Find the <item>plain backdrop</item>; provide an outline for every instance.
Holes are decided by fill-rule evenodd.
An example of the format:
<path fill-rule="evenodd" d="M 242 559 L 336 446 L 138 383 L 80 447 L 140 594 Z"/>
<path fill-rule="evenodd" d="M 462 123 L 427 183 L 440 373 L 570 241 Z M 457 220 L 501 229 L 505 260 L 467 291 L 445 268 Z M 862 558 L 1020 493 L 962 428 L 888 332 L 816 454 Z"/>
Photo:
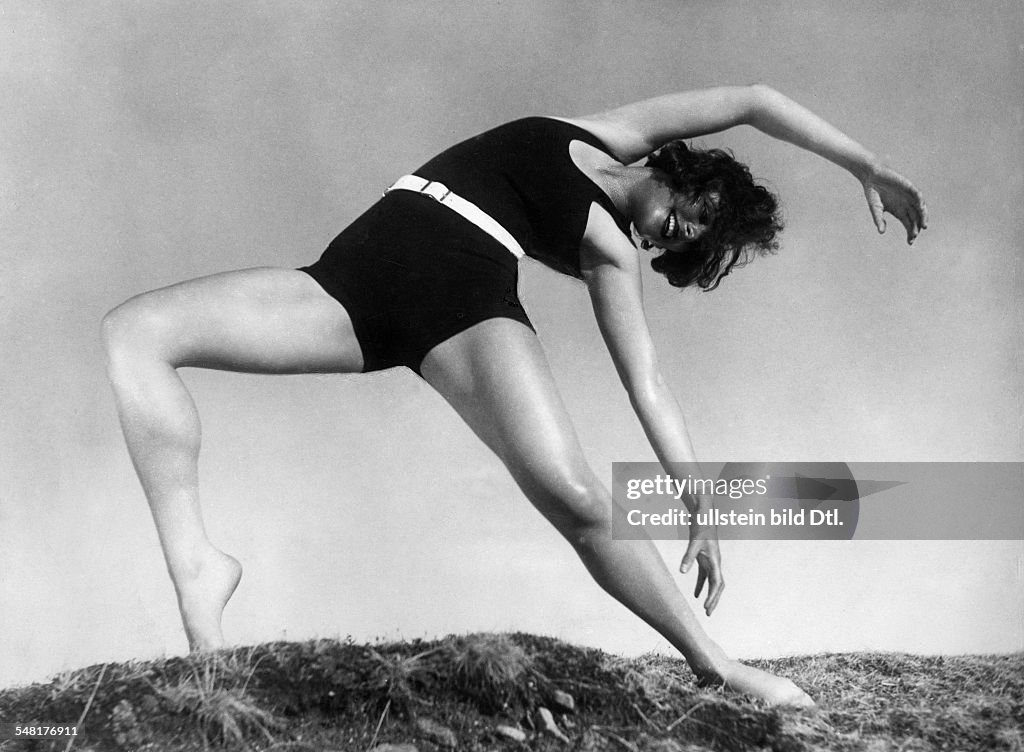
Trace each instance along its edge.
<path fill-rule="evenodd" d="M 0 405 L 0 685 L 40 679 L 66 667 L 183 652 L 186 646 L 154 529 L 121 439 L 104 371 L 97 326 L 104 312 L 134 293 L 242 266 L 303 266 L 394 179 L 459 139 L 529 114 L 582 115 L 648 96 L 708 85 L 765 82 L 821 114 L 913 179 L 927 197 L 932 225 L 910 249 L 896 221 L 879 237 L 854 178 L 814 156 L 745 128 L 701 139 L 705 146 L 728 146 L 782 197 L 788 226 L 780 253 L 733 274 L 714 294 L 678 293 L 646 270 L 647 311 L 664 370 L 687 413 L 698 454 L 708 459 L 831 461 L 1021 461 L 1022 443 L 1021 299 L 1024 11 L 1016 0 L 859 2 L 419 2 L 0 1 Z M 330 636 L 405 638 L 478 630 L 529 630 L 629 654 L 668 649 L 664 641 L 597 589 L 564 543 L 529 506 L 500 466 L 430 389 L 407 371 L 365 376 L 262 377 L 193 370 L 184 373 L 204 419 L 202 478 L 207 525 L 215 542 L 241 560 L 247 572 L 224 617 L 227 636 L 237 643 Z M 940 653 L 1016 651 L 1024 648 L 1022 542 L 853 542 L 723 544 L 728 589 L 707 628 L 735 655 L 754 656 L 871 649 Z M 612 461 L 654 459 L 603 349 L 583 285 L 527 262 L 521 289 L 591 462 L 610 481 Z M 658 543 L 673 570 L 685 546 Z"/>

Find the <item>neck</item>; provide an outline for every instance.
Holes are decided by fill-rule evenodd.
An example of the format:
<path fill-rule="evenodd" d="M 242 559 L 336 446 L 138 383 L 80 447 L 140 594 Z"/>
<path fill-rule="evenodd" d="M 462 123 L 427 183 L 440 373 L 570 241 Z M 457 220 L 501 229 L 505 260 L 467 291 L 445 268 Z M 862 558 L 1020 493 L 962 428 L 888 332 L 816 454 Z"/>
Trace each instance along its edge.
<path fill-rule="evenodd" d="M 613 164 L 601 168 L 600 172 L 602 189 L 606 192 L 618 211 L 628 217 L 632 217 L 635 200 L 639 188 L 650 179 L 651 168 Z"/>

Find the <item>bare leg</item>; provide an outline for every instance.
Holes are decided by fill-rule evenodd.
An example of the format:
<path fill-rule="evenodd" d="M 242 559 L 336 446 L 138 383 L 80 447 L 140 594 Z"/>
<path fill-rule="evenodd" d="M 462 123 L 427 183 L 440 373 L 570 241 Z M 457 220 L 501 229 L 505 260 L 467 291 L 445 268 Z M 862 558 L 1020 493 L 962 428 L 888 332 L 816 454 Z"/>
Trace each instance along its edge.
<path fill-rule="evenodd" d="M 215 649 L 222 646 L 221 613 L 240 580 L 241 567 L 235 559 L 215 547 L 208 538 L 200 511 L 197 464 L 200 445 L 200 424 L 196 408 L 176 369 L 185 366 L 262 373 L 343 372 L 362 370 L 362 356 L 347 313 L 306 274 L 293 270 L 255 269 L 209 276 L 137 296 L 107 314 L 103 326 L 109 373 L 128 450 L 150 506 L 176 594 L 191 650 Z"/>
<path fill-rule="evenodd" d="M 506 319 L 493 319 L 477 325 L 432 349 L 421 367 L 425 379 L 448 400 L 470 426 L 500 457 L 529 499 L 573 546 L 598 584 L 669 640 L 682 654 L 699 677 L 778 704 L 814 704 L 794 683 L 730 660 L 701 628 L 651 541 L 615 541 L 611 535 L 611 497 L 586 462 L 535 335 L 523 325 Z"/>

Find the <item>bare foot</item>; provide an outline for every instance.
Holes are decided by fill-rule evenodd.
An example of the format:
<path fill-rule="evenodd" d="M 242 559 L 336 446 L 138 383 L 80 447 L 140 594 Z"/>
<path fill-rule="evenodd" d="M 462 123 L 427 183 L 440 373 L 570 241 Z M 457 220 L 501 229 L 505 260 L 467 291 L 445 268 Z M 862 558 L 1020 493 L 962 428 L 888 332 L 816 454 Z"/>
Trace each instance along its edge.
<path fill-rule="evenodd" d="M 812 708 L 817 707 L 812 698 L 790 680 L 761 670 L 731 659 L 721 673 L 726 689 L 764 700 L 771 705 L 801 708 Z"/>
<path fill-rule="evenodd" d="M 234 592 L 241 578 L 242 567 L 236 559 L 211 546 L 187 572 L 173 578 L 177 589 L 179 607 L 191 652 L 213 650 L 223 647 L 225 643 L 221 627 L 221 617 L 226 604 Z"/>

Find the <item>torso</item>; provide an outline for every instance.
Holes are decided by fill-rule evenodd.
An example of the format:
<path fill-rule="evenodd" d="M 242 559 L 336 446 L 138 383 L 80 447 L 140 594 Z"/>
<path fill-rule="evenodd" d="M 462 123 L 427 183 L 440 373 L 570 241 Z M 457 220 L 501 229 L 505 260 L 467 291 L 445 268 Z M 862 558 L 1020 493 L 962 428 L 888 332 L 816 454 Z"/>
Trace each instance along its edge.
<path fill-rule="evenodd" d="M 629 236 L 629 224 L 603 188 L 602 166 L 615 163 L 614 156 L 598 135 L 579 121 L 538 117 L 519 120 L 496 128 L 454 146 L 423 165 L 415 174 L 441 182 L 488 213 L 516 238 L 530 256 L 561 272 L 580 278 L 580 245 L 587 231 L 593 207 L 606 212 L 624 236 Z"/>
<path fill-rule="evenodd" d="M 406 191 L 391 191 L 338 234 L 316 263 L 303 268 L 348 311 L 363 353 L 365 371 L 405 365 L 417 371 L 425 355 L 440 343 L 482 321 L 505 317 L 532 326 L 517 296 L 517 260 L 504 246 L 479 227 L 431 199 Z M 600 186 L 600 167 L 615 159 L 596 135 L 577 124 L 548 118 L 531 118 L 499 127 L 450 148 L 415 172 L 420 176 L 439 182 L 479 207 L 510 232 L 530 255 L 558 271 L 578 277 L 594 265 L 594 233 L 601 235 L 600 246 L 631 252 L 628 223 Z"/>

